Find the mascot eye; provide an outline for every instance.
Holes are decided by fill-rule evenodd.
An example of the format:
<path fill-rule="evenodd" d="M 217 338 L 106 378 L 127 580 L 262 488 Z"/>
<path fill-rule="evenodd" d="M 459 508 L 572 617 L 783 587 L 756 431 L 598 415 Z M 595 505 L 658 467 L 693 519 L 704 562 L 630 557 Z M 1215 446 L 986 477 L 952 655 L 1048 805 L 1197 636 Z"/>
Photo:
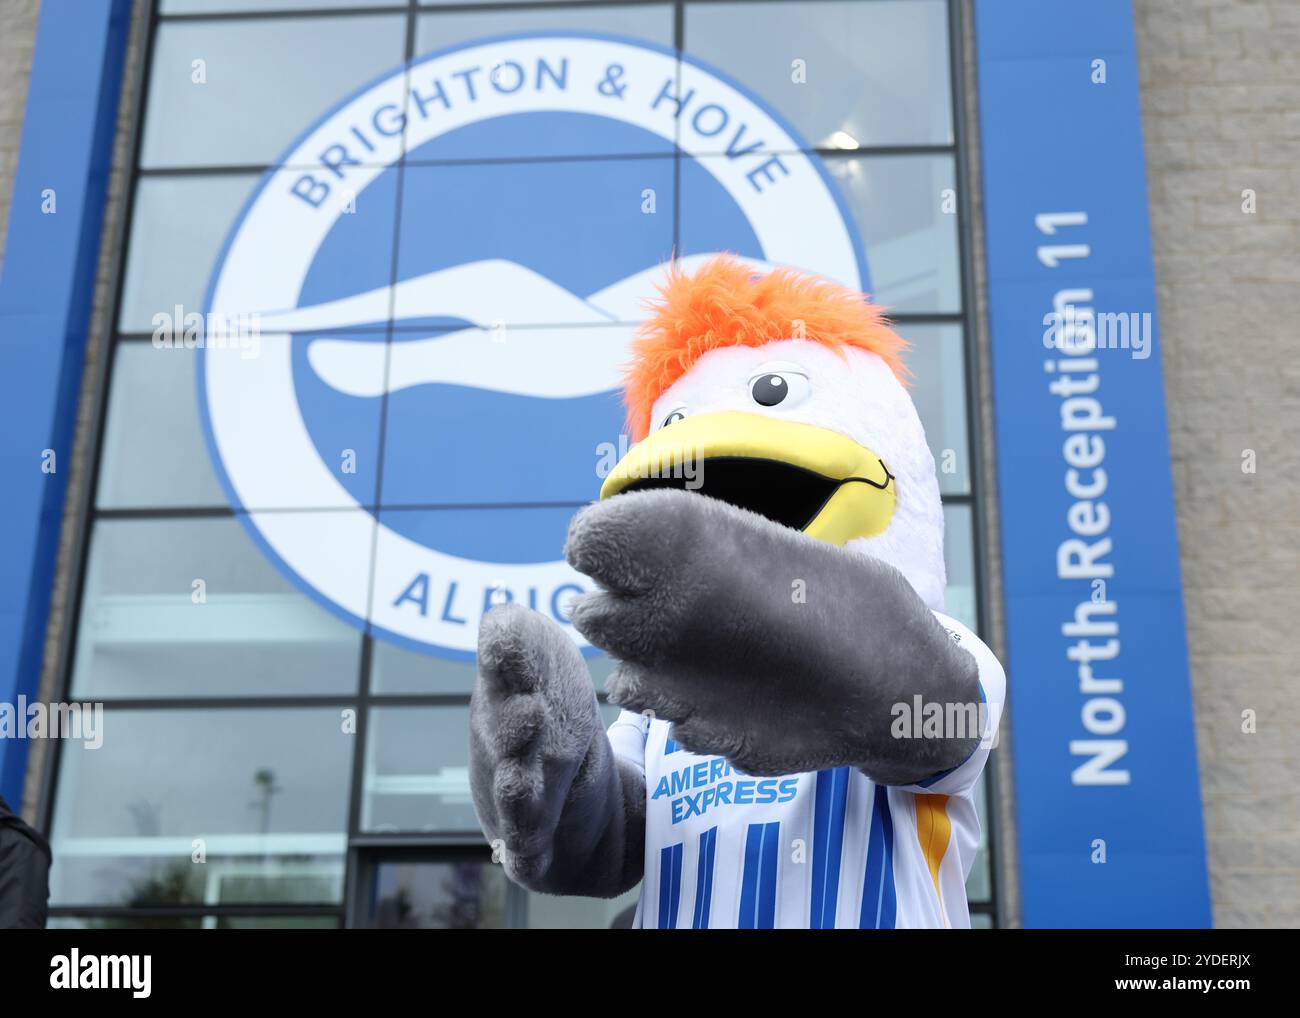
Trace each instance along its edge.
<path fill-rule="evenodd" d="M 667 414 L 662 423 L 661 428 L 685 419 L 686 413 L 685 408 L 677 408 Z"/>
<path fill-rule="evenodd" d="M 807 377 L 795 371 L 784 370 L 760 373 L 750 380 L 750 392 L 753 399 L 759 406 L 770 407 L 779 406 L 790 407 L 801 403 L 808 395 L 810 388 Z"/>

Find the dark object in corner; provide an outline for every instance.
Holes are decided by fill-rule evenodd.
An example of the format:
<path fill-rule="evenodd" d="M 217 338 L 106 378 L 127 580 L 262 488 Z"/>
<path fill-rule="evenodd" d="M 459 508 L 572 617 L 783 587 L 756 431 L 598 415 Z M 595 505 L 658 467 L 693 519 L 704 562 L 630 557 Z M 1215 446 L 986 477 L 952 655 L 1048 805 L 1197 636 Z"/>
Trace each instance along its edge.
<path fill-rule="evenodd" d="M 46 924 L 48 905 L 48 874 L 51 861 L 50 848 L 45 838 L 13 812 L 4 799 L 0 797 L 0 929 L 43 929 Z"/>

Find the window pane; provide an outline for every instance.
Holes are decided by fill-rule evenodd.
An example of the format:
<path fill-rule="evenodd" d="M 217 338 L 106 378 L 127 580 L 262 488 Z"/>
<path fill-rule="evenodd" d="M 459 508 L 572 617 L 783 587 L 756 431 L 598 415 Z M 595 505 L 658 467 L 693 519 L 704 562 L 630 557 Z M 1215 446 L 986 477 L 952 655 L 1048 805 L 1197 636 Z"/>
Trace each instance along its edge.
<path fill-rule="evenodd" d="M 96 496 L 100 508 L 175 507 L 225 506 L 227 500 L 214 473 L 201 430 L 196 389 L 196 351 L 179 347 L 158 349 L 146 341 L 118 342 L 115 352 Z"/>
<path fill-rule="evenodd" d="M 596 929 L 629 928 L 640 894 L 640 884 L 617 898 L 607 899 L 529 894 L 527 900 L 527 927 L 533 929 Z"/>
<path fill-rule="evenodd" d="M 381 638 L 374 641 L 370 680 L 371 692 L 378 694 L 469 694 L 473 690 L 476 677 L 475 662 L 450 660 L 402 647 Z"/>
<path fill-rule="evenodd" d="M 256 547 L 238 520 L 231 518 L 102 520 L 94 528 L 83 597 L 72 689 L 76 698 L 267 695 L 349 693 L 358 687 L 361 633 L 299 592 Z"/>
<path fill-rule="evenodd" d="M 922 422 L 936 466 L 941 492 L 945 494 L 967 494 L 970 490 L 970 462 L 967 432 L 965 371 L 963 331 L 959 325 L 939 324 L 934 325 L 905 324 L 897 326 L 897 331 L 912 344 L 906 360 L 914 375 L 914 385 L 910 392 Z"/>
<path fill-rule="evenodd" d="M 341 900 L 352 740 L 341 720 L 340 709 L 110 710 L 104 714 L 102 746 L 95 749 L 67 742 L 61 756 L 52 841 L 51 902 L 57 905 L 145 905 L 295 902 L 333 903 Z"/>
<path fill-rule="evenodd" d="M 607 729 L 616 721 L 621 712 L 621 707 L 607 703 L 600 704 L 600 712 L 603 725 Z M 610 662 L 609 658 L 605 657 L 600 659 L 603 662 Z M 612 666 L 607 670 L 612 671 Z"/>
<path fill-rule="evenodd" d="M 893 312 L 954 312 L 960 310 L 959 255 L 956 216 L 945 214 L 945 190 L 955 188 L 952 159 L 948 156 L 830 157 L 821 160 L 840 193 L 859 231 L 870 278 L 867 288 L 876 302 Z M 716 179 L 724 173 L 727 156 L 705 156 L 695 163 L 683 161 L 681 180 L 681 251 L 686 256 L 725 248 L 745 257 L 768 259 L 753 231 L 736 217 L 740 214 L 731 202 L 720 201 Z M 790 230 L 802 229 L 802 224 L 791 223 Z"/>
<path fill-rule="evenodd" d="M 174 308 L 179 304 L 185 313 L 201 311 L 209 278 L 225 238 L 237 214 L 258 180 L 256 175 L 238 174 L 217 176 L 147 177 L 140 179 L 136 188 L 118 327 L 123 332 L 153 333 L 155 314 L 174 315 Z"/>
<path fill-rule="evenodd" d="M 587 658 L 587 663 L 594 685 L 598 692 L 603 692 L 609 678 L 617 666 L 618 661 L 602 653 Z M 614 714 L 606 719 L 606 726 L 611 725 L 617 716 L 617 708 Z"/>
<path fill-rule="evenodd" d="M 498 116 L 459 128 L 425 145 L 415 140 L 422 124 L 417 103 L 412 110 L 410 160 L 426 162 L 439 159 L 532 158 L 543 156 L 599 156 L 659 153 L 672 159 L 672 140 L 621 120 L 616 110 L 610 118 L 566 112 L 534 112 L 525 117 Z M 671 4 L 634 4 L 628 5 L 555 7 L 493 11 L 439 11 L 423 15 L 417 20 L 416 59 L 472 41 L 497 36 L 544 32 L 607 33 L 671 47 L 673 38 L 673 13 Z M 520 57 L 509 42 L 494 43 L 481 63 L 485 78 L 490 68 L 518 59 L 520 81 L 536 81 L 531 74 L 538 56 Z M 450 76 L 460 68 L 450 62 L 437 77 L 454 104 L 465 94 L 465 86 Z M 410 80 L 414 94 L 435 97 L 434 76 L 418 66 Z M 509 189 L 501 191 L 503 197 L 524 187 L 534 195 L 549 195 L 552 185 L 539 177 L 531 188 L 517 172 Z M 564 43 L 542 44 L 537 52 L 558 68 L 566 56 Z M 676 72 L 676 55 L 663 58 L 667 80 Z M 660 191 L 663 213 L 671 221 L 668 191 Z M 531 94 L 531 86 L 513 91 L 521 100 Z M 551 247 L 568 242 L 562 233 L 555 233 Z M 537 202 L 532 219 L 544 213 L 546 202 Z M 639 186 L 636 201 L 641 202 Z"/>
<path fill-rule="evenodd" d="M 467 706 L 374 708 L 369 712 L 361 827 L 366 832 L 476 832 L 480 830 L 471 802 L 467 764 L 469 735 Z"/>
<path fill-rule="evenodd" d="M 515 331 L 517 326 L 581 326 L 584 334 L 570 338 L 568 348 L 590 335 L 596 343 L 626 344 L 632 331 L 610 322 L 637 322 L 645 315 L 637 297 L 654 297 L 660 263 L 672 257 L 673 244 L 674 159 L 648 158 L 409 166 L 403 177 L 401 234 L 397 278 L 405 284 L 395 299 L 394 316 L 404 331 L 422 326 L 489 329 L 507 357 L 514 349 L 512 341 L 556 344 L 562 338 L 539 330 Z M 424 288 L 411 282 L 436 271 L 480 261 L 493 261 L 473 280 L 483 290 L 502 294 L 496 302 L 466 299 L 460 307 L 426 306 L 421 302 Z M 546 276 L 546 288 L 527 287 L 524 301 L 514 292 L 527 282 L 516 266 Z M 645 272 L 635 296 L 614 286 Z M 600 253 L 600 257 L 557 257 L 557 249 Z M 618 374 L 611 369 L 608 379 L 611 388 L 618 386 Z M 419 224 L 440 223 L 440 230 L 421 229 Z M 511 365 L 504 361 L 497 370 L 506 373 Z M 656 195 L 652 204 L 644 195 L 648 190 Z"/>
<path fill-rule="evenodd" d="M 419 6 L 436 8 L 443 6 L 464 6 L 482 4 L 497 4 L 501 0 L 417 0 Z M 555 3 L 557 0 L 514 0 L 518 3 L 537 4 L 546 4 Z"/>
<path fill-rule="evenodd" d="M 960 312 L 960 281 L 957 215 L 945 213 L 946 192 L 956 190 L 953 160 L 946 156 L 902 156 L 898 157 L 828 157 L 824 164 L 839 186 L 859 225 L 870 273 L 872 298 L 894 312 Z"/>
<path fill-rule="evenodd" d="M 370 80 L 402 64 L 405 46 L 405 17 L 399 14 L 350 17 L 164 22 L 158 28 L 151 69 L 141 156 L 142 167 L 271 165 L 299 134 L 333 105 Z"/>
<path fill-rule="evenodd" d="M 470 694 L 476 682 L 476 664 L 472 661 L 455 661 L 408 649 L 380 638 L 374 641 L 370 687 L 373 694 Z M 604 654 L 587 658 L 586 662 L 595 688 L 600 691 L 615 664 Z M 612 716 L 605 724 L 612 723 Z"/>
<path fill-rule="evenodd" d="M 944 552 L 947 583 L 945 598 L 946 614 L 961 622 L 974 632 L 979 633 L 976 618 L 976 597 L 973 555 L 972 514 L 970 505 L 944 504 L 945 532 Z"/>
<path fill-rule="evenodd" d="M 467 12 L 433 12 L 420 16 L 417 21 L 416 52 L 418 56 L 484 37 L 516 33 L 569 30 L 624 35 L 671 47 L 673 39 L 673 15 L 671 3 L 526 10 Z"/>
<path fill-rule="evenodd" d="M 704 60 L 736 78 L 782 112 L 811 147 L 831 147 L 951 143 L 950 81 L 946 10 L 942 0 L 868 0 L 864 2 L 812 2 L 801 0 L 761 4 L 715 3 L 687 4 L 685 28 L 685 53 Z"/>
<path fill-rule="evenodd" d="M 498 929 L 507 927 L 508 878 L 500 865 L 468 860 L 440 862 L 385 862 L 377 865 L 372 893 L 372 927 L 390 929 Z"/>
<path fill-rule="evenodd" d="M 968 900 L 972 902 L 988 902 L 991 898 L 990 858 L 988 848 L 988 830 L 991 820 L 991 816 L 988 806 L 987 784 L 988 768 L 994 766 L 991 760 L 978 780 L 975 792 L 976 809 L 981 822 L 980 840 L 972 868 L 967 880 L 967 890 Z"/>

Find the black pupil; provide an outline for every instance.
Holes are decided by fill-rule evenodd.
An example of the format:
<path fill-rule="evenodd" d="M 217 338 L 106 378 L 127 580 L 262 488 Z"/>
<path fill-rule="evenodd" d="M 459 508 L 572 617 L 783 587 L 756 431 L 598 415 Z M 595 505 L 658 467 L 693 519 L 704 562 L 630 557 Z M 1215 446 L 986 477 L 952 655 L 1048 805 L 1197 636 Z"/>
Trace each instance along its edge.
<path fill-rule="evenodd" d="M 788 387 L 784 378 L 778 374 L 766 374 L 755 380 L 752 389 L 752 396 L 759 405 L 766 406 L 773 406 L 778 404 L 786 398 Z"/>

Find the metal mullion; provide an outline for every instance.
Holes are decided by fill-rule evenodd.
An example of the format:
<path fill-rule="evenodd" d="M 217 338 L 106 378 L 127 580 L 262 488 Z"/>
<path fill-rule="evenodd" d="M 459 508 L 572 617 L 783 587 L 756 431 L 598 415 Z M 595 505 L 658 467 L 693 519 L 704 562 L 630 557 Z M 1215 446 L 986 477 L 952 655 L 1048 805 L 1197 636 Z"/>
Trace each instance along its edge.
<path fill-rule="evenodd" d="M 180 519 L 187 518 L 238 518 L 252 515 L 353 513 L 359 510 L 374 513 L 380 509 L 379 504 L 358 504 L 349 506 L 244 507 L 239 509 L 227 506 L 123 507 L 96 508 L 90 516 L 91 521 L 106 520 Z M 591 504 L 591 500 L 568 502 L 506 503 L 433 503 L 392 505 L 381 507 L 389 512 L 478 511 L 533 509 L 580 509 Z"/>
<path fill-rule="evenodd" d="M 887 312 L 887 317 L 895 325 L 931 325 L 954 324 L 965 326 L 968 322 L 963 311 L 947 312 Z"/>
<path fill-rule="evenodd" d="M 408 8 L 399 0 L 390 5 L 371 7 L 332 7 L 234 11 L 182 12 L 168 14 L 158 13 L 157 20 L 161 23 L 179 23 L 307 19 L 314 20 L 319 19 L 357 17 L 369 15 L 393 15 L 402 13 Z"/>
<path fill-rule="evenodd" d="M 368 706 L 376 708 L 407 707 L 460 707 L 469 705 L 471 693 L 397 693 L 387 694 L 370 692 L 367 696 Z"/>
<path fill-rule="evenodd" d="M 450 3 L 433 5 L 417 2 L 416 6 L 421 16 L 445 13 L 515 12 L 592 7 L 668 6 L 673 0 L 548 0 L 542 3 L 530 3 L 519 0 L 500 0 L 500 2 L 478 3 Z"/>
<path fill-rule="evenodd" d="M 549 155 L 417 159 L 408 161 L 405 165 L 423 167 L 468 167 L 490 165 L 639 161 L 674 158 L 678 153 L 672 155 L 659 151 L 602 154 L 584 153 Z M 906 145 L 866 145 L 851 149 L 824 147 L 785 148 L 765 150 L 768 155 L 814 155 L 823 159 L 870 158 L 884 159 L 909 157 L 942 156 L 954 157 L 958 154 L 955 144 L 935 144 Z M 275 163 L 271 164 L 198 165 L 141 167 L 136 170 L 137 179 L 147 178 L 260 175 L 270 172 L 288 172 L 320 169 L 319 163 Z M 713 151 L 702 151 L 695 157 L 700 159 L 729 158 L 724 149 Z M 362 167 L 379 165 L 363 161 L 357 164 Z"/>
<path fill-rule="evenodd" d="M 355 706 L 358 699 L 356 695 L 342 694 L 271 695 L 259 696 L 241 694 L 228 696 L 200 695 L 129 697 L 86 698 L 79 702 L 90 702 L 102 707 L 106 712 L 133 711 L 202 710 L 206 711 L 260 709 L 271 710 L 293 708 L 326 708 Z"/>
<path fill-rule="evenodd" d="M 965 11 L 961 0 L 947 0 L 950 83 L 950 103 L 954 143 L 959 153 L 955 163 L 958 198 L 957 204 L 961 307 L 965 318 L 963 342 L 970 494 L 974 578 L 976 594 L 976 620 L 981 636 L 988 636 L 989 595 L 984 480 L 983 432 L 979 404 L 979 380 L 982 363 L 976 321 L 973 236 L 970 210 L 973 206 L 968 133 L 964 104 L 966 59 L 964 36 Z M 1001 925 L 1000 848 L 997 823 L 989 822 L 986 849 L 988 859 L 990 896 L 987 910 L 996 928 Z M 986 767 L 986 805 L 992 822 L 1000 802 L 998 767 Z"/>
<path fill-rule="evenodd" d="M 446 829 L 441 831 L 425 832 L 421 831 L 376 833 L 361 833 L 350 839 L 349 848 L 359 852 L 368 852 L 378 849 L 443 849 L 458 853 L 464 853 L 466 849 L 476 849 L 487 855 L 489 846 L 485 844 L 482 832 Z"/>
<path fill-rule="evenodd" d="M 913 144 L 867 145 L 851 149 L 817 146 L 797 151 L 814 153 L 823 158 L 832 158 L 870 156 L 885 158 L 896 157 L 936 155 L 957 156 L 957 146 L 953 143 L 918 143 Z"/>
<path fill-rule="evenodd" d="M 88 438 L 82 488 L 76 509 L 76 525 L 69 556 L 62 628 L 59 638 L 56 693 L 60 700 L 67 699 L 72 679 L 72 668 L 80 635 L 80 619 L 89 554 L 91 521 L 98 491 L 109 391 L 112 381 L 116 344 L 113 340 L 120 315 L 127 254 L 135 212 L 137 173 L 143 144 L 145 101 L 150 84 L 157 22 L 157 0 L 139 0 L 148 5 L 138 55 L 140 62 L 134 77 L 133 103 L 129 115 L 128 161 L 123 170 L 122 212 L 111 242 L 113 246 L 107 282 L 107 318 L 102 322 L 103 350 L 89 398 L 96 404 L 89 416 L 91 432 Z M 45 834 L 50 834 L 54 794 L 61 767 L 61 747 L 58 740 L 48 750 L 36 821 Z"/>
<path fill-rule="evenodd" d="M 353 842 L 360 831 L 364 800 L 371 704 L 371 683 L 375 650 L 375 640 L 371 629 L 382 500 L 388 417 L 388 394 L 386 385 L 381 402 L 376 453 L 378 459 L 373 497 L 374 508 L 365 620 L 362 639 L 356 722 L 348 799 L 347 839 L 348 845 L 344 858 L 343 925 L 351 929 L 359 922 L 363 890 L 358 884 L 363 872 L 360 855 Z M 390 253 L 390 288 L 387 320 L 385 326 L 385 381 L 389 376 L 394 327 L 395 297 L 401 241 L 409 118 L 410 74 L 416 46 L 417 6 L 415 0 L 408 0 L 405 7 L 403 53 L 404 57 L 403 122 L 393 215 L 392 249 Z"/>
<path fill-rule="evenodd" d="M 158 20 L 165 23 L 282 20 L 301 18 L 310 19 L 400 14 L 412 8 L 420 15 L 447 13 L 510 12 L 593 7 L 648 6 L 665 5 L 672 0 L 551 0 L 545 3 L 528 3 L 521 0 L 503 0 L 493 3 L 454 3 L 431 5 L 416 3 L 405 4 L 398 0 L 389 4 L 372 7 L 329 7 L 234 11 L 181 12 L 167 14 L 159 13 Z"/>
<path fill-rule="evenodd" d="M 92 524 L 100 520 L 182 519 L 209 518 L 229 519 L 239 515 L 231 506 L 181 506 L 161 508 L 140 508 L 132 507 L 110 508 L 94 508 L 89 515 L 88 520 Z"/>
<path fill-rule="evenodd" d="M 171 177 L 204 176 L 231 176 L 240 175 L 259 176 L 270 170 L 285 168 L 275 164 L 232 164 L 228 165 L 196 165 L 180 166 L 136 167 L 136 179 Z"/>

